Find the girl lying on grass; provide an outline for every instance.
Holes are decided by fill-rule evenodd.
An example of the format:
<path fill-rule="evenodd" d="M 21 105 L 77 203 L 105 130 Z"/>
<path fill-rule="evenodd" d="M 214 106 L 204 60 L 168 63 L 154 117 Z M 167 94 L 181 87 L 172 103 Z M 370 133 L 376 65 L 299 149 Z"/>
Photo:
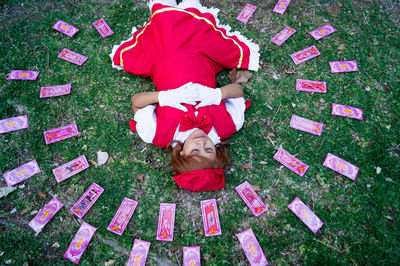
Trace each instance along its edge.
<path fill-rule="evenodd" d="M 135 114 L 134 121 L 130 121 L 130 128 L 138 133 L 144 142 L 167 148 L 171 155 L 172 166 L 175 172 L 174 179 L 181 188 L 196 191 L 218 190 L 226 185 L 223 170 L 227 165 L 228 157 L 225 143 L 220 141 L 228 138 L 242 127 L 246 107 L 242 87 L 237 84 L 230 84 L 216 89 L 216 74 L 224 68 L 241 68 L 257 71 L 259 64 L 258 46 L 247 39 L 237 32 L 229 33 L 230 26 L 220 26 L 217 16 L 218 9 L 203 7 L 198 1 L 190 0 L 184 1 L 177 6 L 176 1 L 153 1 L 149 3 L 152 14 L 148 22 L 139 30 L 133 29 L 133 37 L 118 46 L 114 46 L 111 56 L 115 68 L 144 77 L 150 77 L 154 83 L 157 91 L 140 93 L 132 96 L 132 107 Z"/>

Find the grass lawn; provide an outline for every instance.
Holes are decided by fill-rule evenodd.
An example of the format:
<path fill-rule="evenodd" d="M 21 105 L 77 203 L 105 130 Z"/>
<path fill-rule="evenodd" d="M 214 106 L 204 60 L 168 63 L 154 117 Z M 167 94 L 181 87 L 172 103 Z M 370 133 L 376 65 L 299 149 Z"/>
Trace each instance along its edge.
<path fill-rule="evenodd" d="M 252 228 L 269 262 L 273 264 L 363 264 L 395 265 L 400 261 L 400 217 L 399 213 L 400 171 L 400 121 L 399 66 L 400 50 L 398 1 L 335 1 L 331 0 L 292 1 L 284 16 L 271 12 L 277 1 L 252 1 L 258 8 L 248 23 L 243 24 L 235 19 L 246 1 L 201 1 L 205 6 L 221 8 L 220 19 L 260 45 L 261 67 L 244 86 L 245 97 L 252 101 L 243 128 L 229 139 L 231 159 L 225 188 L 217 192 L 194 193 L 179 189 L 173 181 L 167 151 L 144 143 L 127 125 L 133 117 L 129 99 L 135 93 L 155 90 L 151 81 L 112 68 L 109 56 L 113 45 L 129 38 L 132 26 L 141 27 L 149 17 L 149 10 L 143 1 L 23 1 L 5 0 L 0 5 L 0 119 L 28 114 L 30 128 L 0 135 L 0 172 L 4 173 L 36 158 L 42 172 L 15 186 L 16 190 L 0 199 L 0 264 L 27 265 L 56 265 L 73 264 L 62 257 L 83 220 L 98 228 L 81 260 L 80 265 L 123 265 L 127 261 L 134 239 L 151 241 L 148 265 L 182 264 L 182 247 L 200 245 L 203 265 L 248 265 L 247 260 L 235 234 Z M 173 242 L 156 241 L 159 206 L 163 201 L 176 203 L 175 233 Z M 139 204 L 124 234 L 119 236 L 106 230 L 124 196 L 136 200 Z M 217 199 L 223 235 L 212 237 L 204 237 L 200 200 Z M 270 209 L 257 218 L 251 212 L 234 188 L 245 181 L 259 187 L 258 194 Z M 286 206 L 297 196 L 325 223 L 319 232 L 314 235 Z M 37 236 L 27 224 L 52 197 L 60 199 L 65 205 Z M 106 189 L 83 219 L 76 218 L 69 210 L 94 181 Z M 90 168 L 60 183 L 56 182 L 51 170 L 84 154 L 90 163 Z M 323 166 L 327 153 L 331 153 L 359 167 L 358 178 L 354 181 Z M 280 146 L 307 164 L 310 168 L 302 178 L 272 159 Z M 73 123 L 77 124 L 81 135 L 46 146 L 42 131 Z M 312 135 L 289 127 L 292 113 L 325 124 L 321 136 Z M 364 121 L 330 115 L 332 102 L 364 109 Z M 298 78 L 327 82 L 327 94 L 296 92 L 295 85 Z M 72 94 L 46 99 L 39 98 L 40 87 L 72 83 Z M 356 60 L 361 71 L 341 74 L 331 74 L 328 61 Z M 315 44 L 322 55 L 296 66 L 289 55 Z M 8 81 L 7 77 L 12 68 L 41 71 L 37 81 Z M 64 47 L 88 57 L 87 63 L 78 66 L 56 58 Z M 279 48 L 269 40 L 286 25 L 298 31 Z M 80 31 L 72 38 L 50 28 L 59 19 L 78 27 Z M 103 39 L 91 24 L 103 16 L 115 33 Z M 329 23 L 338 31 L 316 42 L 308 33 Z M 111 158 L 106 165 L 95 167 L 98 150 L 108 152 Z M 218 75 L 217 86 L 229 84 L 228 69 Z M 2 179 L 0 187 L 7 186 Z"/>

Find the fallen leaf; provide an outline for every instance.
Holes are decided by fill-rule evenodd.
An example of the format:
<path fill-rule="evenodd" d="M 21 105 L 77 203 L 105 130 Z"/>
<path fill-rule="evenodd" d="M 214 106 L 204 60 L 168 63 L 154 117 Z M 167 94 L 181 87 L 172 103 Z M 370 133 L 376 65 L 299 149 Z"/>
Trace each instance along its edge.
<path fill-rule="evenodd" d="M 246 70 L 242 71 L 236 71 L 236 74 L 233 83 L 237 83 L 235 84 L 242 83 L 246 83 L 252 76 L 251 72 L 250 72 Z M 232 77 L 234 73 L 233 71 L 232 75 Z"/>
<path fill-rule="evenodd" d="M 145 174 L 140 174 L 135 178 L 139 181 L 143 181 L 144 175 Z"/>
<path fill-rule="evenodd" d="M 111 155 L 108 160 L 108 162 L 113 163 L 114 163 L 114 161 Z"/>
<path fill-rule="evenodd" d="M 337 48 L 337 49 L 341 51 L 345 50 L 346 48 L 343 44 L 341 45 Z"/>
<path fill-rule="evenodd" d="M 93 160 L 88 160 L 97 168 L 98 167 L 97 162 L 96 162 Z"/>
<path fill-rule="evenodd" d="M 110 260 L 106 262 L 105 262 L 104 266 L 109 266 L 114 265 L 116 261 L 114 260 Z"/>
<path fill-rule="evenodd" d="M 82 149 L 85 151 L 87 151 L 87 145 L 83 145 L 85 146 L 82 146 Z"/>
<path fill-rule="evenodd" d="M 231 81 L 233 84 L 236 78 L 237 73 L 237 69 L 233 69 L 229 72 L 229 76 L 228 74 L 230 81 L 231 79 Z"/>
<path fill-rule="evenodd" d="M 46 198 L 47 197 L 47 193 L 43 192 L 38 192 L 38 195 L 43 198 Z"/>
<path fill-rule="evenodd" d="M 385 85 L 384 83 L 383 88 L 387 93 L 391 93 L 391 89 L 386 83 Z"/>
<path fill-rule="evenodd" d="M 271 132 L 270 132 L 266 135 L 269 137 L 275 137 L 276 136 L 275 133 Z"/>
<path fill-rule="evenodd" d="M 244 164 L 239 167 L 242 169 L 247 169 L 251 168 L 253 164 L 251 163 L 253 162 L 249 162 L 249 163 Z"/>
<path fill-rule="evenodd" d="M 74 187 L 70 189 L 67 193 L 69 195 L 73 194 L 75 192 L 75 188 Z"/>
<path fill-rule="evenodd" d="M 255 185 L 251 184 L 251 186 L 253 189 L 253 190 L 257 192 L 258 191 L 260 191 L 260 189 L 259 185 Z"/>
<path fill-rule="evenodd" d="M 107 161 L 109 157 L 108 153 L 106 152 L 98 151 L 97 154 L 97 162 L 98 166 L 104 165 Z"/>

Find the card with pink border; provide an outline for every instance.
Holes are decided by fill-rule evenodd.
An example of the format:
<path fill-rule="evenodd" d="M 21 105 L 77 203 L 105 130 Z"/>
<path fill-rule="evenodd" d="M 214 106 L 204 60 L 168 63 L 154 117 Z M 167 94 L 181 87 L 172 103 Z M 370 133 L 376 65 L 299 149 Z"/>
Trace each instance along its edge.
<path fill-rule="evenodd" d="M 306 224 L 309 229 L 315 234 L 321 228 L 324 223 L 310 210 L 308 206 L 306 206 L 297 196 L 288 206 L 289 209 L 305 224 Z"/>
<path fill-rule="evenodd" d="M 356 61 L 352 60 L 348 61 L 337 61 L 329 62 L 331 73 L 335 73 L 352 72 L 359 71 L 358 66 Z"/>
<path fill-rule="evenodd" d="M 354 181 L 356 179 L 359 169 L 359 168 L 348 162 L 330 153 L 328 153 L 324 162 L 323 165 L 333 170 L 338 173 L 343 175 L 349 178 Z"/>
<path fill-rule="evenodd" d="M 55 215 L 64 205 L 63 203 L 56 198 L 52 198 L 37 214 L 28 224 L 36 233 L 40 233 L 41 231 L 45 226 Z"/>
<path fill-rule="evenodd" d="M 263 213 L 268 210 L 267 206 L 266 206 L 247 181 L 245 181 L 245 182 L 235 188 L 238 193 L 248 206 L 256 217 L 260 216 Z"/>
<path fill-rule="evenodd" d="M 246 24 L 257 8 L 257 7 L 248 3 L 247 3 L 243 9 L 239 14 L 236 19 Z"/>
<path fill-rule="evenodd" d="M 211 236 L 221 235 L 222 234 L 219 217 L 216 200 L 214 199 L 207 199 L 209 200 L 205 200 L 201 201 L 201 209 L 202 213 L 204 230 L 205 234 L 206 237 Z"/>
<path fill-rule="evenodd" d="M 301 79 L 296 79 L 296 90 L 299 91 L 313 92 L 320 93 L 326 93 L 327 91 L 327 89 L 326 82 L 318 81 L 307 80 Z"/>
<path fill-rule="evenodd" d="M 53 143 L 76 136 L 79 134 L 76 123 L 75 123 L 68 125 L 43 132 L 46 144 L 50 144 Z"/>
<path fill-rule="evenodd" d="M 14 169 L 3 174 L 3 177 L 8 187 L 10 187 L 23 181 L 31 177 L 36 174 L 41 172 L 36 160 L 33 160 L 29 162 Z"/>
<path fill-rule="evenodd" d="M 175 211 L 176 205 L 173 203 L 161 203 L 160 206 L 159 218 L 158 222 L 157 235 L 156 239 L 162 241 L 173 241 L 174 231 L 175 215 Z"/>
<path fill-rule="evenodd" d="M 200 247 L 201 246 L 193 246 L 189 247 L 183 247 L 183 266 L 201 266 Z"/>
<path fill-rule="evenodd" d="M 6 133 L 19 130 L 28 128 L 29 126 L 27 115 L 22 115 L 24 116 L 19 116 L 0 120 L 0 134 Z"/>
<path fill-rule="evenodd" d="M 70 37 L 73 37 L 79 30 L 79 29 L 61 20 L 59 20 L 51 27 L 54 29 Z"/>
<path fill-rule="evenodd" d="M 301 176 L 305 176 L 304 175 L 307 170 L 309 166 L 304 163 L 292 155 L 282 148 L 280 148 L 274 156 L 273 158 L 285 166 L 292 171 Z"/>
<path fill-rule="evenodd" d="M 88 211 L 97 200 L 103 192 L 104 190 L 102 187 L 95 183 L 93 183 L 81 197 L 73 206 L 70 210 L 71 212 L 79 218 L 82 218 Z"/>
<path fill-rule="evenodd" d="M 93 25 L 97 30 L 103 38 L 107 37 L 113 34 L 114 33 L 104 19 L 105 18 L 101 18 L 93 23 Z"/>
<path fill-rule="evenodd" d="M 89 165 L 84 154 L 81 156 L 69 162 L 54 169 L 53 168 L 53 173 L 58 183 L 63 181 L 76 174 L 88 168 L 90 166 Z"/>
<path fill-rule="evenodd" d="M 267 265 L 269 264 L 261 247 L 254 233 L 250 227 L 249 229 L 237 234 L 236 235 L 241 245 L 250 264 L 250 265 L 255 266 Z"/>
<path fill-rule="evenodd" d="M 331 114 L 336 116 L 340 116 L 344 117 L 351 118 L 359 120 L 363 120 L 363 110 L 361 109 L 345 105 L 342 105 L 333 103 L 332 106 L 332 110 Z"/>
<path fill-rule="evenodd" d="M 322 38 L 327 36 L 336 31 L 335 27 L 334 29 L 330 24 L 328 24 L 315 30 L 309 33 L 315 40 L 318 40 Z"/>
<path fill-rule="evenodd" d="M 58 85 L 45 87 L 41 87 L 40 94 L 40 98 L 45 98 L 59 96 L 69 94 L 71 91 L 71 84 L 66 84 L 64 85 Z"/>
<path fill-rule="evenodd" d="M 6 79 L 11 80 L 36 80 L 40 72 L 39 71 L 21 70 L 12 70 L 9 74 L 8 78 Z"/>
<path fill-rule="evenodd" d="M 323 123 L 316 122 L 302 117 L 293 114 L 290 123 L 290 127 L 296 129 L 312 134 L 320 136 L 322 132 L 323 128 Z"/>
<path fill-rule="evenodd" d="M 124 198 L 124 199 L 118 209 L 114 217 L 107 228 L 108 231 L 112 232 L 121 236 L 122 235 L 132 216 L 138 204 L 138 202 L 128 198 Z"/>
<path fill-rule="evenodd" d="M 313 45 L 314 46 L 311 46 L 302 50 L 291 55 L 290 56 L 293 60 L 296 65 L 300 64 L 311 59 L 320 55 L 320 53 L 318 49 Z"/>
<path fill-rule="evenodd" d="M 294 29 L 286 26 L 286 27 L 277 34 L 271 39 L 271 42 L 275 43 L 276 45 L 280 46 L 296 32 Z"/>
<path fill-rule="evenodd" d="M 62 59 L 80 66 L 87 60 L 87 57 L 72 51 L 65 48 L 64 48 L 60 54 L 59 53 L 58 58 Z"/>
<path fill-rule="evenodd" d="M 96 232 L 97 228 L 92 226 L 89 224 L 85 222 L 83 222 L 74 237 L 64 255 L 65 258 L 75 263 L 76 264 L 78 264 L 91 239 L 95 232 Z"/>
<path fill-rule="evenodd" d="M 279 0 L 275 6 L 273 10 L 273 12 L 275 12 L 279 14 L 283 15 L 291 1 L 292 0 Z"/>
<path fill-rule="evenodd" d="M 130 253 L 129 259 L 127 263 L 127 266 L 145 266 L 149 250 L 151 243 L 143 240 L 135 239 L 132 249 Z"/>

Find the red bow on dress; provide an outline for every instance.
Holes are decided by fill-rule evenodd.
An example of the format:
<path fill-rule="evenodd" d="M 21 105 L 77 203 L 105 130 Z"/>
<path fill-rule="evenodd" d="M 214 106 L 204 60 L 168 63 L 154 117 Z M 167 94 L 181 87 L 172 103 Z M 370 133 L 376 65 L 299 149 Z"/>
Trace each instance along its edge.
<path fill-rule="evenodd" d="M 198 128 L 202 130 L 207 134 L 211 131 L 212 127 L 213 126 L 212 121 L 209 116 L 206 113 L 202 112 L 198 112 L 197 119 L 193 110 L 188 110 L 184 118 L 180 124 L 179 131 L 182 132 L 190 130 L 194 128 Z"/>

